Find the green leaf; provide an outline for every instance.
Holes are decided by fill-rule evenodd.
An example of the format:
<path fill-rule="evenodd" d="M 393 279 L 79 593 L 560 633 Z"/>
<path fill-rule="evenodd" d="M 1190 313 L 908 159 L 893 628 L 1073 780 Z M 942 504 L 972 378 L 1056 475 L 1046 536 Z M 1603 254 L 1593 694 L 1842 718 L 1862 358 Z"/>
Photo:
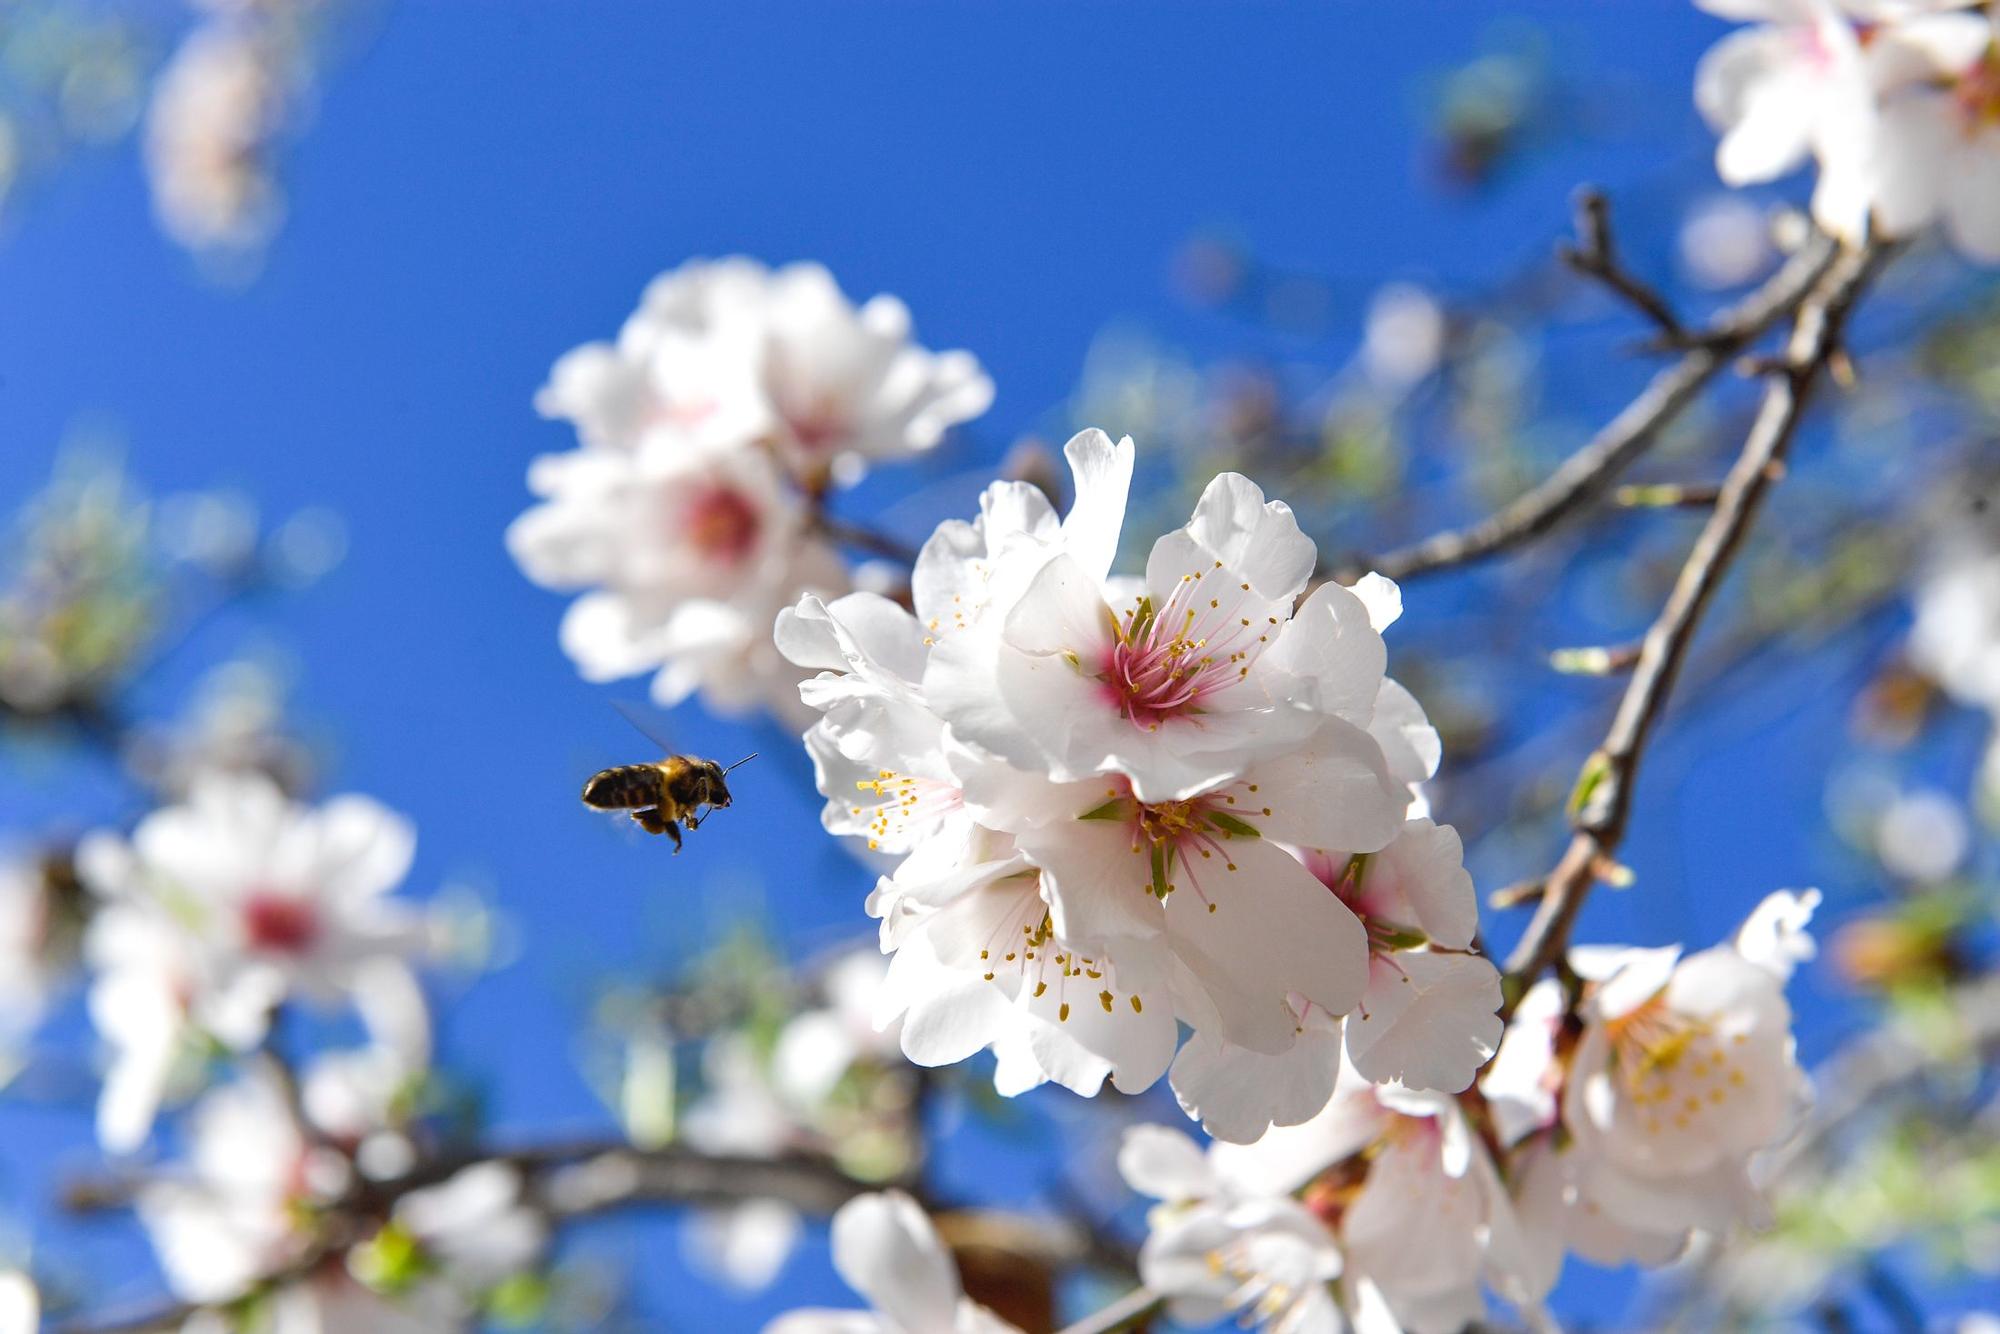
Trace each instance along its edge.
<path fill-rule="evenodd" d="M 1075 818 L 1082 820 L 1122 820 L 1130 817 L 1134 811 L 1131 802 L 1125 798 L 1115 797 Z"/>
<path fill-rule="evenodd" d="M 1567 804 L 1567 811 L 1571 818 L 1579 816 L 1610 774 L 1610 760 L 1600 751 L 1596 751 L 1587 759 Z"/>

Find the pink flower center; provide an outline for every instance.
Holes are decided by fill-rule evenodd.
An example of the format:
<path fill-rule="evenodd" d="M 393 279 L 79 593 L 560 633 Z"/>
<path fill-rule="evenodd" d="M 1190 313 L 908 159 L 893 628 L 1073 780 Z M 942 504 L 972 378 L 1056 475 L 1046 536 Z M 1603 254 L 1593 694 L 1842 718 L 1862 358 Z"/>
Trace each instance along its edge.
<path fill-rule="evenodd" d="M 1422 933 L 1394 919 L 1403 913 L 1406 901 L 1386 867 L 1365 856 L 1338 856 L 1312 849 L 1302 858 L 1308 870 L 1360 919 L 1366 931 L 1371 954 L 1381 960 L 1422 942 Z"/>
<path fill-rule="evenodd" d="M 830 401 L 820 398 L 804 409 L 789 411 L 784 414 L 787 426 L 795 442 L 808 453 L 816 454 L 828 452 L 850 435 L 850 428 L 844 417 Z"/>
<path fill-rule="evenodd" d="M 687 501 L 683 516 L 687 538 L 702 555 L 717 564 L 734 565 L 748 557 L 755 547 L 762 525 L 760 512 L 742 492 L 725 485 L 712 485 L 699 490 Z"/>
<path fill-rule="evenodd" d="M 2000 125 L 2000 46 L 1990 46 L 1975 64 L 1961 76 L 1953 90 L 1953 97 L 1959 112 L 1963 130 L 1968 136 Z"/>
<path fill-rule="evenodd" d="M 1212 913 L 1217 908 L 1201 882 L 1206 863 L 1216 865 L 1231 873 L 1239 869 L 1228 850 L 1231 840 L 1262 837 L 1251 819 L 1272 814 L 1271 807 L 1257 805 L 1258 784 L 1239 785 L 1234 791 L 1208 793 L 1185 800 L 1150 803 L 1138 802 L 1127 779 L 1120 777 L 1106 790 L 1107 800 L 1077 818 L 1123 822 L 1130 832 L 1132 853 L 1148 860 L 1147 891 L 1162 902 L 1185 883 Z"/>
<path fill-rule="evenodd" d="M 1156 732 L 1164 721 L 1199 713 L 1207 696 L 1248 676 L 1249 664 L 1267 642 L 1278 619 L 1267 614 L 1243 616 L 1248 583 L 1224 590 L 1217 580 L 1226 579 L 1219 561 L 1213 569 L 1183 576 L 1163 605 L 1155 609 L 1146 597 L 1114 626 L 1115 639 L 1098 671 L 1108 698 L 1131 723 L 1144 730 Z"/>
<path fill-rule="evenodd" d="M 258 890 L 250 895 L 243 904 L 242 917 L 246 939 L 253 949 L 279 954 L 296 955 L 306 952 L 319 936 L 320 925 L 314 905 L 304 898 L 268 890 Z"/>

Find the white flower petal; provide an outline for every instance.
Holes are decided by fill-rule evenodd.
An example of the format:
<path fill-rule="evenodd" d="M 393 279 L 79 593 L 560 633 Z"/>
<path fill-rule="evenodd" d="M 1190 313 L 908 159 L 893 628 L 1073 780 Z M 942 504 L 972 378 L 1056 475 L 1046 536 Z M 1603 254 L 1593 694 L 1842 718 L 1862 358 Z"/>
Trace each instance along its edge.
<path fill-rule="evenodd" d="M 1498 972 L 1488 960 L 1474 956 L 1403 952 L 1374 964 L 1370 986 L 1359 1008 L 1345 1023 L 1347 1051 L 1356 1069 L 1376 1083 L 1398 1081 L 1411 1088 L 1458 1093 L 1470 1086 L 1474 1073 L 1494 1055 L 1504 1029 L 1497 1013 L 1502 997 Z"/>
<path fill-rule="evenodd" d="M 831 1227 L 834 1264 L 844 1279 L 874 1306 L 906 1331 L 950 1330 L 962 1294 L 952 1260 L 921 1208 L 907 1195 L 898 1190 L 856 1197 L 835 1214 Z"/>

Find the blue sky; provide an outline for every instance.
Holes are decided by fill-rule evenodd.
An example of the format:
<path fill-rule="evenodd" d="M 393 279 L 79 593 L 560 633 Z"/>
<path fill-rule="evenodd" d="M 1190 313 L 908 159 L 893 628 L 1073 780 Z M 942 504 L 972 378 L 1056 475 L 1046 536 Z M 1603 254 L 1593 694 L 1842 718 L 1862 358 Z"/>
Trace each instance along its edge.
<path fill-rule="evenodd" d="M 529 953 L 454 1001 L 448 1055 L 487 1082 L 501 1127 L 581 1127 L 604 1119 L 572 1060 L 579 1011 L 594 969 L 650 969 L 697 948 L 746 903 L 763 903 L 802 946 L 860 930 L 864 874 L 821 838 L 801 760 L 774 758 L 733 777 L 739 804 L 670 861 L 577 810 L 578 778 L 633 748 L 606 690 L 581 683 L 555 646 L 559 601 L 520 579 L 500 545 L 530 456 L 570 443 L 528 400 L 558 352 L 614 330 L 651 274 L 696 254 L 822 259 L 854 295 L 897 292 L 929 345 L 972 348 L 991 370 L 999 396 L 955 467 L 976 467 L 1070 392 L 1091 337 L 1112 321 L 1137 321 L 1197 348 L 1227 346 L 1228 321 L 1188 311 L 1170 287 L 1172 256 L 1194 229 L 1226 228 L 1272 259 L 1367 284 L 1399 276 L 1473 289 L 1562 231 L 1570 187 L 1586 178 L 1636 192 L 1704 181 L 1709 140 L 1688 105 L 1693 62 L 1723 27 L 1679 0 L 1575 0 L 1571 3 L 1126 3 L 1020 0 L 950 3 L 481 3 L 399 4 L 358 29 L 325 78 L 314 121 L 286 155 L 290 220 L 253 287 L 217 290 L 154 231 L 131 149 L 81 156 L 32 192 L 0 251 L 0 502 L 40 483 L 63 435 L 82 419 L 114 422 L 135 473 L 154 489 L 237 485 L 274 515 L 326 504 L 346 517 L 353 547 L 344 566 L 307 595 L 213 625 L 161 684 L 164 707 L 200 662 L 268 637 L 297 656 L 300 710 L 335 739 L 334 789 L 367 791 L 416 817 L 422 833 L 414 890 L 464 875 L 484 883 L 522 925 Z M 1594 932 L 1712 939 L 1764 889 L 1817 873 L 1809 834 L 1759 834 L 1817 808 L 1830 739 L 1824 709 L 1771 710 L 1708 718 L 1666 749 L 1646 780 L 1656 807 L 1631 848 L 1641 875 L 1716 887 L 1649 917 L 1616 900 L 1593 912 Z M 1442 190 L 1426 162 L 1419 117 L 1426 80 L 1483 50 L 1504 12 L 1540 22 L 1581 98 L 1572 130 L 1488 194 Z M 679 1259 L 657 1226 L 601 1230 L 673 1297 L 674 1328 L 744 1327 L 794 1301 L 841 1299 L 821 1254 L 802 1255 L 779 1288 L 747 1306 L 715 1306 L 673 1281 Z M 83 1120 L 0 1106 L 0 1190 L 31 1192 L 90 1161 Z M 774 739 L 685 709 L 674 722 L 689 749 L 731 757 Z M 0 800 L 30 821 L 75 811 L 77 795 L 16 776 L 0 780 Z M 1643 372 L 1623 364 L 1575 388 L 1580 419 L 1606 412 Z M 133 1239 L 99 1227 L 55 1236 L 133 1265 Z M 1575 1299 L 1601 1309 L 1616 1285 L 1588 1282 Z M 1332 341 L 1297 350 L 1334 364 L 1348 349 Z"/>

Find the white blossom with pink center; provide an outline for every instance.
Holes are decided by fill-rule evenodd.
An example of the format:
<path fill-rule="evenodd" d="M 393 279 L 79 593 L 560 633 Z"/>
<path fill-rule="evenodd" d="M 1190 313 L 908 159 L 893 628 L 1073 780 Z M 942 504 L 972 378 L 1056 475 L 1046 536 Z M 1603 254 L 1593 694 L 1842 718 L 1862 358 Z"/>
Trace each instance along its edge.
<path fill-rule="evenodd" d="M 614 343 L 585 344 L 560 358 L 535 402 L 542 415 L 572 420 L 586 446 L 623 448 L 692 428 L 726 437 L 740 446 L 769 448 L 807 486 L 854 479 L 870 460 L 910 455 L 933 447 L 949 427 L 980 415 L 992 401 L 992 384 L 969 352 L 931 352 L 912 342 L 910 312 L 895 296 L 880 295 L 856 308 L 822 266 L 805 262 L 774 269 L 741 257 L 717 261 L 695 260 L 655 279 Z"/>
<path fill-rule="evenodd" d="M 1293 611 L 1315 568 L 1316 551 L 1283 502 L 1270 502 L 1244 477 L 1225 473 L 1208 485 L 1188 526 L 1156 542 L 1139 588 L 1108 578 L 1125 500 L 1121 491 L 1097 542 L 1019 562 L 1018 593 L 986 608 L 987 632 L 970 636 L 944 621 L 930 628 L 939 641 L 925 680 L 933 705 L 957 737 L 1018 765 L 1065 782 L 1116 771 L 1145 803 L 1190 799 L 1241 772 L 1247 758 L 1296 750 L 1299 736 L 1333 720 L 1365 734 L 1382 684 L 1387 652 L 1361 595 L 1326 582 Z M 1101 454 L 1109 440 L 1090 439 L 1088 452 Z"/>
<path fill-rule="evenodd" d="M 530 487 L 544 500 L 515 520 L 506 534 L 510 552 L 529 579 L 548 588 L 585 591 L 563 617 L 559 642 L 586 680 L 605 681 L 656 671 L 651 693 L 661 703 L 675 703 L 699 690 L 710 706 L 733 713 L 793 698 L 798 678 L 770 643 L 770 621 L 805 590 L 832 595 L 847 587 L 847 573 L 835 550 L 809 533 L 805 511 L 768 455 L 675 434 L 655 435 L 628 450 L 590 449 L 539 458 L 530 470 Z"/>
<path fill-rule="evenodd" d="M 1462 843 L 1454 828 L 1415 818 L 1382 852 L 1349 857 L 1317 851 L 1305 853 L 1306 865 L 1360 917 L 1368 934 L 1370 957 L 1368 988 L 1345 1026 L 1346 1049 L 1357 1070 L 1374 1082 L 1452 1093 L 1463 1091 L 1497 1048 L 1504 1027 L 1496 1014 L 1502 999 L 1498 970 L 1476 950 L 1477 901 L 1471 876 L 1464 870 Z"/>
<path fill-rule="evenodd" d="M 1804 165 L 1812 155 L 1845 152 L 1871 112 L 1872 95 L 1859 38 L 1849 15 L 1836 0 L 1696 0 L 1697 6 L 1727 18 L 1752 20 L 1756 24 L 1723 37 L 1702 59 L 1696 74 L 1695 105 L 1721 136 L 1716 155 L 1717 171 L 1727 184 L 1742 185 L 1774 180 Z"/>
<path fill-rule="evenodd" d="M 1384 649 L 1374 621 L 1394 619 L 1394 586 L 1370 579 L 1360 593 L 1329 586 L 1290 614 L 1314 557 L 1288 512 L 1226 477 L 1210 488 L 1193 525 L 1156 546 L 1156 564 L 1200 553 L 1204 569 L 1265 580 L 1264 645 L 1239 651 L 1259 665 L 1213 688 L 1195 658 L 1171 686 L 1173 646 L 1147 629 L 1147 617 L 1203 615 L 1170 584 L 1154 612 L 1128 618 L 1096 658 L 1054 656 L 1055 669 L 1084 685 L 1052 694 L 1032 711 L 1036 727 L 1070 757 L 1057 757 L 1012 722 L 993 664 L 1027 659 L 1019 644 L 1039 621 L 1050 584 L 1081 579 L 1096 607 L 1070 619 L 1111 621 L 1112 566 L 1133 463 L 1132 444 L 1085 431 L 1067 446 L 1077 502 L 1061 519 L 1038 491 L 1016 484 L 990 488 L 975 523 L 943 525 L 922 553 L 913 582 L 914 614 L 880 598 L 808 599 L 778 619 L 777 642 L 798 664 L 821 672 L 801 692 L 822 717 L 807 737 L 827 799 L 826 826 L 902 859 L 869 902 L 894 952 L 884 1016 L 902 1016 L 904 1052 L 926 1065 L 959 1060 L 988 1045 L 1001 1055 L 1000 1084 L 1011 1091 L 1051 1078 L 1088 1094 L 1108 1077 L 1128 1091 L 1154 1082 L 1173 1058 L 1177 1023 L 1249 1051 L 1278 1056 L 1301 1044 L 1302 1012 L 1338 1016 L 1355 1006 L 1367 982 L 1368 939 L 1357 918 L 1285 846 L 1381 849 L 1397 834 L 1414 785 L 1435 769 L 1435 738 L 1412 701 L 1382 675 Z M 1096 728 L 1118 747 L 1069 743 Z M 1239 630 L 1248 604 L 1240 586 L 1230 601 Z M 1113 692 L 1085 661 L 1122 674 Z M 1206 751 L 1162 745 L 1156 727 Z"/>
<path fill-rule="evenodd" d="M 1368 959 L 1366 989 L 1347 1017 L 1301 993 L 1289 998 L 1298 1036 L 1290 1049 L 1271 1056 L 1209 1034 L 1199 1034 L 1182 1050 L 1173 1067 L 1173 1085 L 1183 1108 L 1219 1141 L 1254 1142 L 1271 1126 L 1295 1126 L 1317 1115 L 1334 1091 L 1343 1050 L 1358 1074 L 1371 1081 L 1455 1093 L 1467 1088 L 1500 1041 L 1503 1026 L 1496 1013 L 1502 1000 L 1498 970 L 1472 948 L 1477 926 L 1477 905 L 1455 830 L 1415 818 L 1378 854 L 1352 855 L 1309 849 L 1298 854 L 1305 867 L 1358 918 L 1365 934 Z"/>
<path fill-rule="evenodd" d="M 95 971 L 89 1000 L 94 1023 L 117 1053 L 100 1102 L 100 1135 L 109 1149 L 130 1150 L 144 1138 L 179 1057 L 197 1034 L 245 1051 L 263 1039 L 275 1007 L 293 996 L 324 1006 L 414 989 L 407 960 L 426 946 L 427 928 L 415 911 L 387 896 L 409 870 L 415 835 L 408 822 L 364 796 L 337 797 L 315 809 L 293 804 L 261 774 L 212 774 L 197 781 L 184 804 L 155 810 L 126 838 L 99 831 L 79 845 L 76 864 L 86 884 L 103 901 L 86 935 L 85 955 Z M 362 1006 L 364 1020 L 383 1007 Z"/>

